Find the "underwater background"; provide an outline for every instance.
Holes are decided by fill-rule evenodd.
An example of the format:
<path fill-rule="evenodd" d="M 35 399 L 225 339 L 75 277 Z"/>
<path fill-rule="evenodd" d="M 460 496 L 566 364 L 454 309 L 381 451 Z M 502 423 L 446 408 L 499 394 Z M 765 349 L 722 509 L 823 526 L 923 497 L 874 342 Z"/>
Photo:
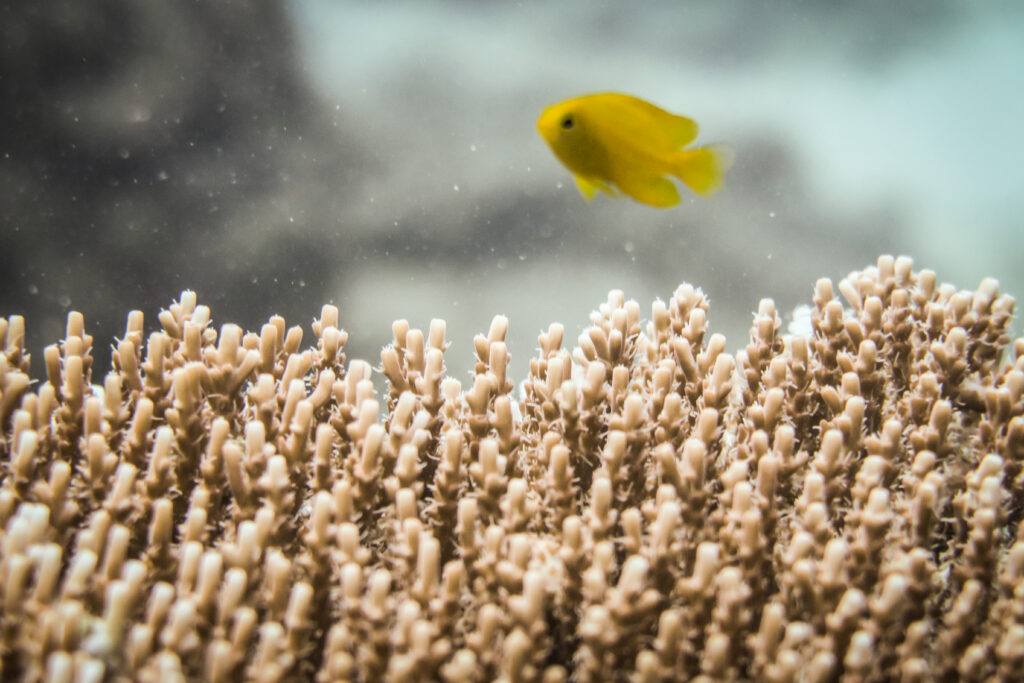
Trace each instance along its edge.
<path fill-rule="evenodd" d="M 0 10 L 0 316 L 24 314 L 34 373 L 42 373 L 41 345 L 61 336 L 67 310 L 81 310 L 98 342 L 95 381 L 109 366 L 108 340 L 123 333 L 127 310 L 143 309 L 153 330 L 157 312 L 189 287 L 213 310 L 215 326 L 231 321 L 253 330 L 275 313 L 307 329 L 325 302 L 339 305 L 349 356 L 377 362 L 397 317 L 425 330 L 432 317 L 448 320 L 449 374 L 464 379 L 474 360 L 470 339 L 500 313 L 510 317 L 511 376 L 522 380 L 539 332 L 555 320 L 566 324 L 568 346 L 588 322 L 583 315 L 616 288 L 640 302 L 669 297 L 681 281 L 701 286 L 711 300 L 710 329 L 727 334 L 730 351 L 742 347 L 759 299 L 770 296 L 784 313 L 809 300 L 817 277 L 839 278 L 887 253 L 905 253 L 959 287 L 974 288 L 984 276 L 998 277 L 1003 292 L 1024 295 L 1021 121 L 1024 116 L 1024 5 L 1017 2 L 583 2 L 345 2 L 313 0 L 213 3 L 70 2 L 10 3 Z M 546 105 L 584 92 L 628 92 L 700 122 L 700 142 L 728 141 L 737 161 L 713 200 L 692 197 L 668 211 L 601 195 L 588 204 L 534 130 L 535 119 Z"/>

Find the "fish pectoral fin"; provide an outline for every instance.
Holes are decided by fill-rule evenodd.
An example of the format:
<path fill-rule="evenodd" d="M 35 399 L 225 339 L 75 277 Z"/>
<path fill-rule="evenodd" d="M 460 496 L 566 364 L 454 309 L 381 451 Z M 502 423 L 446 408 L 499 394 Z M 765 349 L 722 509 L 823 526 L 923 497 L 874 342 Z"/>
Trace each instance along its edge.
<path fill-rule="evenodd" d="M 642 203 L 659 208 L 666 208 L 679 204 L 680 196 L 675 184 L 665 177 L 644 177 L 632 178 L 620 179 L 615 182 L 625 194 Z"/>
<path fill-rule="evenodd" d="M 574 179 L 580 191 L 588 201 L 593 198 L 598 190 L 603 192 L 612 196 L 616 195 L 615 191 L 605 182 L 596 178 L 588 178 L 574 173 Z"/>

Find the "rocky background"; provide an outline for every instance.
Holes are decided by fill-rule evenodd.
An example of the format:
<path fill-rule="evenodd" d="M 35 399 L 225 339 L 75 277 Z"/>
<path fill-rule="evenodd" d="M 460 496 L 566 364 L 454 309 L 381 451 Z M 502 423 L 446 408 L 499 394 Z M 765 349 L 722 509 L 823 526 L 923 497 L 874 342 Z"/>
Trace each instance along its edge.
<path fill-rule="evenodd" d="M 1007 1 L 970 9 L 953 2 L 864 3 L 842 8 L 819 2 L 713 4 L 645 3 L 643 12 L 619 3 L 346 3 L 323 0 L 240 3 L 81 2 L 8 3 L 0 12 L 3 56 L 0 65 L 0 315 L 26 314 L 29 350 L 39 359 L 44 342 L 63 336 L 67 310 L 79 310 L 99 340 L 123 334 L 127 309 L 155 312 L 185 288 L 193 288 L 225 319 L 254 330 L 276 312 L 293 321 L 312 321 L 325 301 L 338 304 L 351 355 L 375 362 L 396 318 L 424 327 L 435 317 L 447 319 L 453 340 L 469 339 L 499 313 L 510 316 L 511 375 L 523 378 L 539 332 L 558 319 L 573 340 L 587 321 L 579 316 L 615 287 L 642 301 L 669 296 L 681 280 L 699 284 L 716 305 L 710 329 L 726 333 L 731 349 L 742 345 L 759 298 L 773 297 L 784 314 L 811 296 L 808 284 L 820 276 L 840 277 L 884 251 L 910 254 L 965 288 L 992 274 L 1010 294 L 1021 294 L 1019 164 L 1012 142 L 1022 112 L 1019 37 L 1024 14 Z M 548 103 L 595 89 L 630 91 L 700 121 L 703 139 L 733 143 L 739 159 L 720 195 L 665 211 L 602 197 L 587 205 L 532 129 L 536 114 Z M 467 344 L 446 354 L 452 375 L 465 378 L 474 360 Z M 109 368 L 108 350 L 98 348 L 97 368 Z"/>

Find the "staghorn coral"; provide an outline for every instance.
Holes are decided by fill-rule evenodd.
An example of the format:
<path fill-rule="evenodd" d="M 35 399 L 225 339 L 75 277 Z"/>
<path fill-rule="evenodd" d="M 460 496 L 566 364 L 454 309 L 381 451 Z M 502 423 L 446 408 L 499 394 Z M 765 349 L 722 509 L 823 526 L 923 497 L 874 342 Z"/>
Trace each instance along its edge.
<path fill-rule="evenodd" d="M 445 326 L 435 320 L 426 335 L 398 321 L 380 362 L 390 390 L 378 398 L 367 362 L 345 359 L 337 309 L 326 305 L 305 351 L 302 330 L 274 317 L 256 334 L 226 324 L 217 331 L 191 291 L 159 315 L 161 329 L 144 339 L 142 313 L 132 312 L 103 384 L 93 384 L 92 341 L 79 314 L 69 315 L 66 339 L 43 352 L 47 381 L 31 386 L 23 318 L 0 319 L 0 601 L 0 675 L 31 680 L 568 680 L 1015 680 L 1024 675 L 1024 338 L 1014 341 L 1010 362 L 1002 362 L 1014 302 L 987 279 L 976 292 L 958 291 L 904 258 L 886 257 L 839 283 L 816 283 L 811 337 L 785 336 L 772 301 L 761 301 L 746 348 L 731 356 L 721 335 L 706 336 L 708 303 L 700 290 L 684 284 L 643 323 L 638 305 L 613 291 L 573 350 L 564 350 L 562 325 L 544 332 L 519 399 L 507 374 L 506 319 L 475 339 L 476 373 L 466 387 L 444 374 Z"/>

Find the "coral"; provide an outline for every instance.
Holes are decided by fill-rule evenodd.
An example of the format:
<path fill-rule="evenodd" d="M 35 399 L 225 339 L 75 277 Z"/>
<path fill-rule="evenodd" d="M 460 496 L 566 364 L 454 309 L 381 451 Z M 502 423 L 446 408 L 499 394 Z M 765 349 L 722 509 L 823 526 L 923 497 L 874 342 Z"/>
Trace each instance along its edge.
<path fill-rule="evenodd" d="M 518 390 L 507 375 L 506 318 L 475 338 L 476 372 L 466 386 L 445 375 L 445 324 L 434 320 L 426 334 L 399 320 L 380 360 L 387 391 L 378 397 L 369 363 L 346 359 L 337 308 L 325 306 L 305 351 L 302 330 L 275 316 L 256 334 L 212 321 L 191 291 L 159 315 L 160 330 L 145 337 L 142 313 L 131 312 L 110 370 L 97 385 L 83 316 L 70 314 L 65 339 L 43 352 L 46 381 L 32 386 L 22 317 L 0 318 L 0 664 L 2 677 L 35 680 L 545 680 L 1020 680 L 1024 666 L 1024 338 L 1003 361 L 1014 301 L 986 279 L 975 292 L 958 291 L 905 258 L 885 257 L 837 284 L 821 279 L 814 288 L 811 336 L 785 335 L 773 302 L 760 302 L 746 348 L 730 355 L 722 335 L 707 335 L 708 301 L 699 289 L 684 284 L 644 322 L 638 304 L 613 291 L 570 352 L 558 323 L 541 335 L 529 375 Z"/>

